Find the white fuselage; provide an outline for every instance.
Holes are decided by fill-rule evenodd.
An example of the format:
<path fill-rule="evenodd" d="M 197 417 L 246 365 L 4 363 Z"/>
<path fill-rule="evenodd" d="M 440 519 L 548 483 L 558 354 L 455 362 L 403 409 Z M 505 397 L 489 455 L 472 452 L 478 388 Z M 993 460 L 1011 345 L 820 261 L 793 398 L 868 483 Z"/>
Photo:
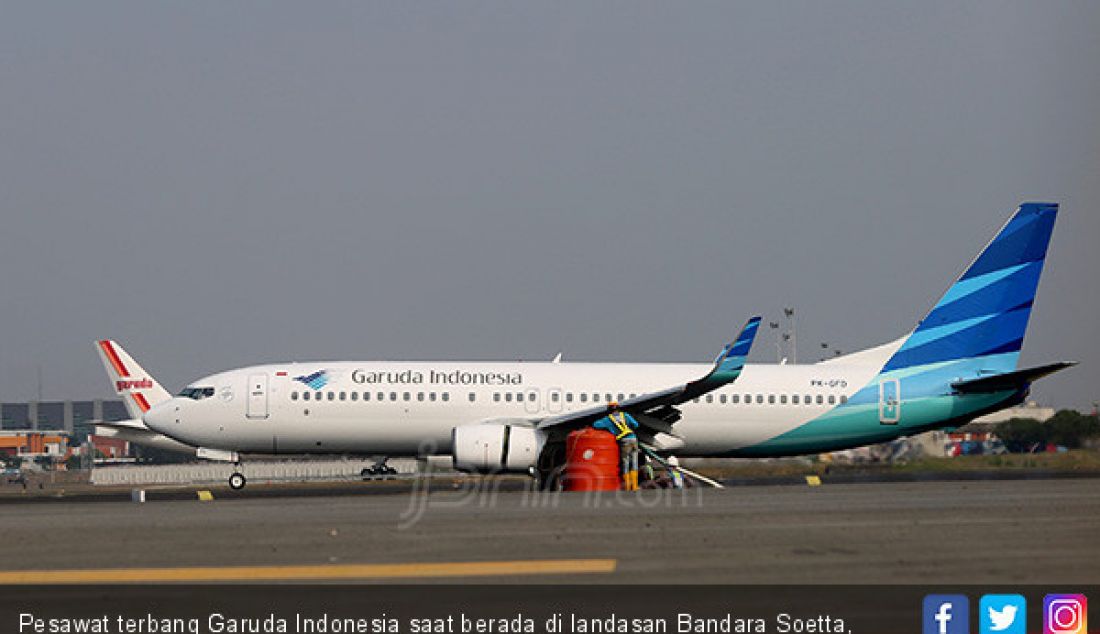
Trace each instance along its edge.
<path fill-rule="evenodd" d="M 682 385 L 707 373 L 709 366 L 693 364 L 376 362 L 323 362 L 254 366 L 213 375 L 192 383 L 187 390 L 192 396 L 177 396 L 151 410 L 144 418 L 151 428 L 190 445 L 229 451 L 263 453 L 347 453 L 392 455 L 448 454 L 454 427 L 489 422 L 534 420 Z M 684 417 L 674 425 L 678 455 L 688 456 L 722 455 L 773 438 L 831 410 L 873 379 L 895 343 L 850 357 L 854 363 L 831 362 L 811 365 L 747 365 L 737 381 L 680 407 Z M 323 370 L 324 385 L 307 386 L 306 379 Z"/>

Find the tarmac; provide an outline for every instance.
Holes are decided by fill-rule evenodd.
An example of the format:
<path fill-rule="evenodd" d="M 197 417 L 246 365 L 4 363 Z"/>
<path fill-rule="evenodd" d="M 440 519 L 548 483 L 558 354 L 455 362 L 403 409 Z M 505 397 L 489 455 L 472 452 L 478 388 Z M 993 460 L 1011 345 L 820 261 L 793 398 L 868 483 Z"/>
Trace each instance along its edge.
<path fill-rule="evenodd" d="M 93 504 L 65 500 L 5 503 L 0 509 L 0 583 L 88 583 L 162 581 L 362 581 L 385 582 L 468 579 L 482 582 L 824 584 L 1100 584 L 1100 479 L 904 482 L 745 487 L 628 493 L 539 493 L 490 487 L 424 492 L 414 485 L 377 495 L 306 495 L 291 497 L 234 497 L 215 489 L 213 500 L 152 498 L 144 504 L 111 500 Z"/>

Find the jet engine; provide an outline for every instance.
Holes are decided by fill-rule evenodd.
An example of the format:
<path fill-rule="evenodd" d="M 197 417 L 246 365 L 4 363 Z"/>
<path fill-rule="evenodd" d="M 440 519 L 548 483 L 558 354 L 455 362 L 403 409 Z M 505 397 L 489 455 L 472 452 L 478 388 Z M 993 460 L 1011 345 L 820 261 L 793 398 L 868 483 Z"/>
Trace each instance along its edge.
<path fill-rule="evenodd" d="M 514 472 L 527 473 L 536 463 L 542 443 L 541 434 L 531 426 L 491 423 L 459 426 L 452 430 L 452 441 L 453 465 L 456 470 L 467 472 L 491 473 Z"/>

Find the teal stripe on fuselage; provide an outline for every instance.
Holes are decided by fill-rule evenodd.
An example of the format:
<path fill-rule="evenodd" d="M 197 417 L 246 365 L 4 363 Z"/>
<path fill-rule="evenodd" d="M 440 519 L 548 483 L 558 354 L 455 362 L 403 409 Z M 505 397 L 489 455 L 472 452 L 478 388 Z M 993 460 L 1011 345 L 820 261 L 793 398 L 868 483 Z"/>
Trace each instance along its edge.
<path fill-rule="evenodd" d="M 882 381 L 896 379 L 901 381 L 901 396 L 903 400 L 921 397 L 945 396 L 951 393 L 950 384 L 955 381 L 982 377 L 999 371 L 1005 367 L 1015 367 L 1019 355 L 1018 351 L 981 357 L 958 359 L 896 369 L 881 374 L 850 397 L 847 407 L 867 403 L 877 403 L 879 399 L 879 385 Z"/>
<path fill-rule="evenodd" d="M 954 420 L 963 419 L 997 408 L 1017 397 L 1016 391 L 1003 391 L 989 394 L 953 395 L 902 400 L 900 421 L 895 424 L 885 425 L 880 422 L 878 403 L 850 404 L 841 405 L 795 429 L 758 444 L 736 450 L 729 455 L 736 457 L 759 457 L 813 454 L 884 442 L 944 426 Z"/>

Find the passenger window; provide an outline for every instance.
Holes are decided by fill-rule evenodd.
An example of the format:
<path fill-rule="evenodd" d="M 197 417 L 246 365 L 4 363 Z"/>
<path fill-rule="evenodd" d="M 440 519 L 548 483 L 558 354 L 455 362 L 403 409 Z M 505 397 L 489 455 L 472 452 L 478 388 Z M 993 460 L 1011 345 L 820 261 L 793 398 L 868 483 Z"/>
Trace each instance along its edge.
<path fill-rule="evenodd" d="M 771 404 L 775 404 L 776 402 L 776 398 L 774 394 L 770 394 L 769 396 L 768 394 L 768 403 Z"/>
<path fill-rule="evenodd" d="M 417 392 L 417 400 L 421 402 L 425 401 L 425 393 L 421 392 Z"/>
<path fill-rule="evenodd" d="M 331 401 L 335 400 L 335 393 L 330 391 L 330 392 L 327 393 L 328 397 L 328 400 Z"/>
<path fill-rule="evenodd" d="M 740 398 L 738 394 L 735 394 L 731 395 L 731 403 L 735 404 L 739 404 Z"/>
<path fill-rule="evenodd" d="M 788 400 L 788 399 L 787 395 L 783 394 L 779 396 L 780 400 L 781 405 L 782 404 L 786 404 Z"/>
<path fill-rule="evenodd" d="M 363 396 L 362 397 L 363 401 L 369 401 L 370 399 L 371 393 L 367 392 L 363 392 Z"/>
<path fill-rule="evenodd" d="M 744 397 L 744 403 L 747 405 L 752 403 L 752 395 L 750 394 L 745 394 Z"/>
<path fill-rule="evenodd" d="M 476 401 L 476 393 L 472 392 L 471 391 L 468 395 L 468 399 L 471 403 Z M 433 396 L 434 398 L 434 393 Z"/>
<path fill-rule="evenodd" d="M 617 396 L 617 400 L 620 402 L 621 402 L 625 400 L 624 394 L 623 393 L 619 393 Z"/>
<path fill-rule="evenodd" d="M 323 400 L 323 396 L 324 396 L 322 392 L 316 392 L 315 395 L 315 400 L 319 401 Z"/>
<path fill-rule="evenodd" d="M 587 402 L 588 398 L 588 397 L 587 393 L 581 393 L 579 396 L 580 402 L 585 403 L 583 402 Z"/>
<path fill-rule="evenodd" d="M 699 404 L 700 400 L 698 397 L 692 400 L 692 402 L 697 404 L 698 402 Z"/>
<path fill-rule="evenodd" d="M 350 392 L 350 397 L 352 401 L 357 401 L 359 393 L 357 392 Z"/>
<path fill-rule="evenodd" d="M 560 396 L 558 392 L 552 392 L 551 395 L 551 401 L 555 403 L 559 402 L 560 400 Z"/>
<path fill-rule="evenodd" d="M 347 396 L 346 392 L 342 391 L 339 394 L 339 400 L 344 401 L 346 400 L 346 396 Z"/>
<path fill-rule="evenodd" d="M 713 403 L 714 399 L 713 395 L 712 394 L 708 394 L 707 396 L 706 394 L 706 402 L 709 403 Z"/>
<path fill-rule="evenodd" d="M 391 392 L 390 395 L 390 400 L 393 401 L 397 401 L 398 397 L 397 393 L 395 392 Z"/>
<path fill-rule="evenodd" d="M 726 404 L 727 400 L 727 396 L 725 394 L 721 394 L 719 398 L 721 404 Z"/>
<path fill-rule="evenodd" d="M 444 392 L 441 396 L 442 401 L 446 402 L 449 401 L 449 394 L 448 392 Z"/>
<path fill-rule="evenodd" d="M 385 400 L 385 396 L 383 392 L 378 392 L 376 395 L 376 400 L 380 401 L 384 401 Z"/>
<path fill-rule="evenodd" d="M 812 395 L 807 394 L 805 397 L 804 403 L 807 405 L 811 405 L 813 401 L 812 400 Z"/>
<path fill-rule="evenodd" d="M 410 401 L 411 399 L 411 394 L 408 392 L 404 392 L 403 395 L 403 400 L 406 401 Z"/>
<path fill-rule="evenodd" d="M 800 399 L 799 395 L 795 394 L 791 396 L 792 400 L 792 404 L 799 404 L 799 399 Z"/>
<path fill-rule="evenodd" d="M 756 402 L 759 404 L 763 404 L 764 400 L 764 396 L 761 394 L 757 394 L 756 397 Z"/>
<path fill-rule="evenodd" d="M 493 401 L 495 402 L 499 402 L 500 400 L 500 393 L 494 393 L 493 396 Z"/>
<path fill-rule="evenodd" d="M 846 403 L 848 399 L 847 399 L 846 395 L 841 395 L 840 398 L 840 402 L 841 404 L 845 404 Z"/>
<path fill-rule="evenodd" d="M 836 402 L 836 396 L 832 394 L 831 393 L 828 397 L 828 403 L 831 404 L 835 404 Z"/>
<path fill-rule="evenodd" d="M 294 401 L 298 400 L 298 393 L 295 391 L 291 393 L 291 400 L 295 400 Z"/>
<path fill-rule="evenodd" d="M 606 396 L 605 402 L 606 402 L 610 403 L 613 399 L 612 394 L 608 393 L 604 395 Z"/>
<path fill-rule="evenodd" d="M 819 394 L 817 395 L 816 396 L 816 403 L 819 405 L 823 404 L 823 396 Z"/>
<path fill-rule="evenodd" d="M 573 394 L 571 393 L 566 393 L 565 398 L 566 402 L 569 403 L 573 402 Z"/>
<path fill-rule="evenodd" d="M 511 402 L 512 400 L 512 394 L 510 393 L 505 393 L 504 397 L 506 402 Z"/>
<path fill-rule="evenodd" d="M 532 392 L 528 394 L 528 401 L 533 402 L 536 400 L 536 393 Z"/>
<path fill-rule="evenodd" d="M 635 393 L 631 393 L 630 395 L 629 393 L 629 398 L 632 399 L 636 398 L 637 395 Z"/>

